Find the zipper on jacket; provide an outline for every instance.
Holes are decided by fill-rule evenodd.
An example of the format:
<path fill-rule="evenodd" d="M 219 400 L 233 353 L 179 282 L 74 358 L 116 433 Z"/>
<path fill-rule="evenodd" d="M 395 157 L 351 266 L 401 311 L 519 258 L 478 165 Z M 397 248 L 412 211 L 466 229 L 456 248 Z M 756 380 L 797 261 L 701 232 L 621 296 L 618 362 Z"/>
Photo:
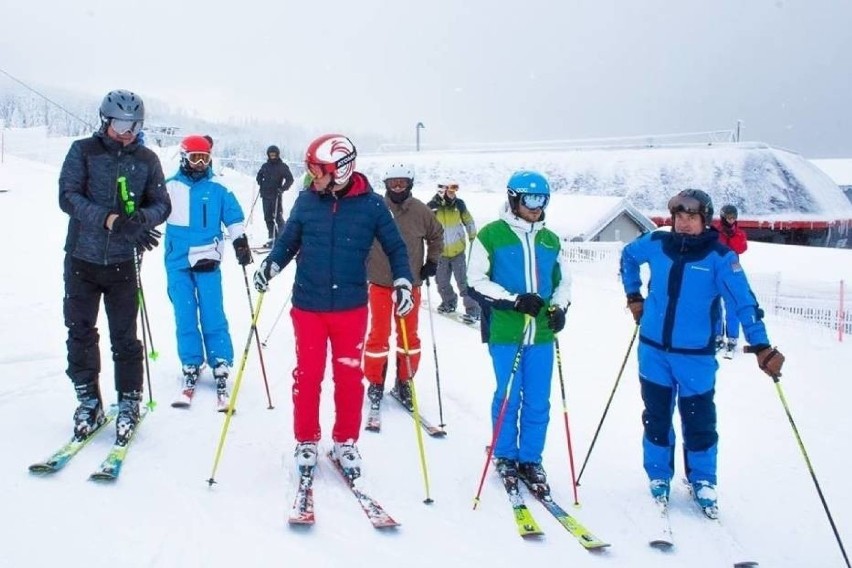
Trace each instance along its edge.
<path fill-rule="evenodd" d="M 202 203 L 202 228 L 207 228 L 207 203 L 205 202 L 206 203 Z"/>

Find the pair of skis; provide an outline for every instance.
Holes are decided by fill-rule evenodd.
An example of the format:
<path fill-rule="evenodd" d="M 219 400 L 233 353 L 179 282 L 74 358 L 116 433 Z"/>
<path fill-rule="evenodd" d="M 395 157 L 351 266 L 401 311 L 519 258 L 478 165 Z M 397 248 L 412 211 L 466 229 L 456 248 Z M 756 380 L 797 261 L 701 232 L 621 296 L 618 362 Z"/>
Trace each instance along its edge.
<path fill-rule="evenodd" d="M 552 499 L 552 495 L 530 484 L 524 479 L 523 481 L 528 490 L 563 527 L 586 549 L 590 551 L 598 551 L 611 546 L 597 537 L 573 516 L 568 513 Z M 518 477 L 505 475 L 498 470 L 495 463 L 495 469 L 503 485 L 513 509 L 516 524 L 519 535 L 524 538 L 536 538 L 544 535 L 543 531 L 535 520 L 526 504 L 520 491 L 520 481 Z"/>
<path fill-rule="evenodd" d="M 339 463 L 329 451 L 327 456 L 334 468 L 343 479 L 357 500 L 362 509 L 374 528 L 379 529 L 388 529 L 398 527 L 399 523 L 392 518 L 375 499 L 371 497 L 358 487 L 357 481 L 350 478 Z M 316 466 L 308 466 L 300 468 L 299 482 L 293 505 L 287 522 L 291 525 L 313 525 L 315 521 L 313 491 L 313 482 Z"/>
<path fill-rule="evenodd" d="M 658 497 L 654 499 L 654 505 L 656 509 L 656 523 L 654 529 L 654 533 L 649 540 L 649 545 L 653 548 L 666 552 L 672 552 L 675 547 L 675 541 L 670 519 L 669 514 L 669 500 L 665 497 Z M 720 529 L 724 529 L 720 521 L 716 517 L 709 514 L 696 501 L 695 506 L 700 508 L 702 517 L 707 521 L 717 525 Z M 751 568 L 759 566 L 759 562 L 748 560 L 742 560 L 733 562 L 734 568 Z M 694 500 L 694 495 L 690 495 Z M 717 511 L 712 513 L 716 515 Z M 736 548 L 740 548 L 738 544 Z"/>
<path fill-rule="evenodd" d="M 372 432 L 380 432 L 381 428 L 381 411 L 380 406 L 371 403 L 366 422 L 365 429 Z M 447 433 L 443 428 L 435 425 L 420 414 L 418 415 L 419 424 L 430 437 L 438 438 L 445 437 Z M 390 395 L 413 419 L 415 418 L 413 409 L 403 403 L 395 389 L 390 389 Z"/>
<path fill-rule="evenodd" d="M 104 423 L 82 440 L 74 438 L 59 448 L 43 461 L 35 463 L 29 466 L 29 470 L 33 475 L 45 476 L 53 474 L 61 470 L 87 445 L 103 430 L 116 419 L 118 412 L 118 405 L 112 405 L 106 414 Z M 117 480 L 120 474 L 130 446 L 140 425 L 148 412 L 148 408 L 143 405 L 138 421 L 131 437 L 125 445 L 113 444 L 106 457 L 97 469 L 89 475 L 89 481 L 112 482 Z"/>

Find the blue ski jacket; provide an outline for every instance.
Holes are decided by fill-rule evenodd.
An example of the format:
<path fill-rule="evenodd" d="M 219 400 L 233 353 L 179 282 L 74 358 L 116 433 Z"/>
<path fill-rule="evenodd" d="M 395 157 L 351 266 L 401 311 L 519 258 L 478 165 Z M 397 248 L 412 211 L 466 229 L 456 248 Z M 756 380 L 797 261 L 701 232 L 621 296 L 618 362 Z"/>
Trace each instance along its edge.
<path fill-rule="evenodd" d="M 221 263 L 224 252 L 223 224 L 228 231 L 230 239 L 234 239 L 244 234 L 244 214 L 234 194 L 226 187 L 214 179 L 211 167 L 200 180 L 194 180 L 181 171 L 166 181 L 166 185 L 172 204 L 172 211 L 167 220 L 164 244 L 166 270 L 192 268 L 202 261 L 211 261 Z"/>
<path fill-rule="evenodd" d="M 696 237 L 665 231 L 656 231 L 638 238 L 623 248 L 621 259 L 621 277 L 625 294 L 639 294 L 642 284 L 640 265 L 647 264 L 650 269 L 647 297 L 644 302 L 644 311 L 640 321 L 640 341 L 668 352 L 688 354 L 711 354 L 715 352 L 715 333 L 720 297 L 724 298 L 729 309 L 735 310 L 742 323 L 744 334 L 750 344 L 769 344 L 761 310 L 735 253 L 719 242 L 718 232 L 711 228 Z"/>

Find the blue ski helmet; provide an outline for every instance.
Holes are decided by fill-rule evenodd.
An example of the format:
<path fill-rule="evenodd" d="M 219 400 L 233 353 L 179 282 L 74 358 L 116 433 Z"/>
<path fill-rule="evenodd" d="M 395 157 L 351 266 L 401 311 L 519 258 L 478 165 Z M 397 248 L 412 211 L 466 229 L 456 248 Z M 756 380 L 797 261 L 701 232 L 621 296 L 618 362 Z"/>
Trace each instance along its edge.
<path fill-rule="evenodd" d="M 513 173 L 507 184 L 509 204 L 512 211 L 517 212 L 518 205 L 523 202 L 524 206 L 530 209 L 546 208 L 549 202 L 550 192 L 549 184 L 546 178 L 538 172 L 521 170 Z"/>

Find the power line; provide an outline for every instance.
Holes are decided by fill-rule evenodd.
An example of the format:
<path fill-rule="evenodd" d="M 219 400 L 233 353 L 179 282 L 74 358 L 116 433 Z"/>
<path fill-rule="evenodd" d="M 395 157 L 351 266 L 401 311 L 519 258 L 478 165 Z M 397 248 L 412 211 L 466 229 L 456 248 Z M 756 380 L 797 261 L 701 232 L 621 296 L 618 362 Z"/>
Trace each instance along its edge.
<path fill-rule="evenodd" d="M 12 80 L 43 99 L 61 110 L 73 118 L 79 121 L 91 129 L 95 128 L 92 124 L 71 112 L 60 104 L 54 101 L 42 93 L 15 77 L 0 67 L 0 72 L 8 77 Z"/>

